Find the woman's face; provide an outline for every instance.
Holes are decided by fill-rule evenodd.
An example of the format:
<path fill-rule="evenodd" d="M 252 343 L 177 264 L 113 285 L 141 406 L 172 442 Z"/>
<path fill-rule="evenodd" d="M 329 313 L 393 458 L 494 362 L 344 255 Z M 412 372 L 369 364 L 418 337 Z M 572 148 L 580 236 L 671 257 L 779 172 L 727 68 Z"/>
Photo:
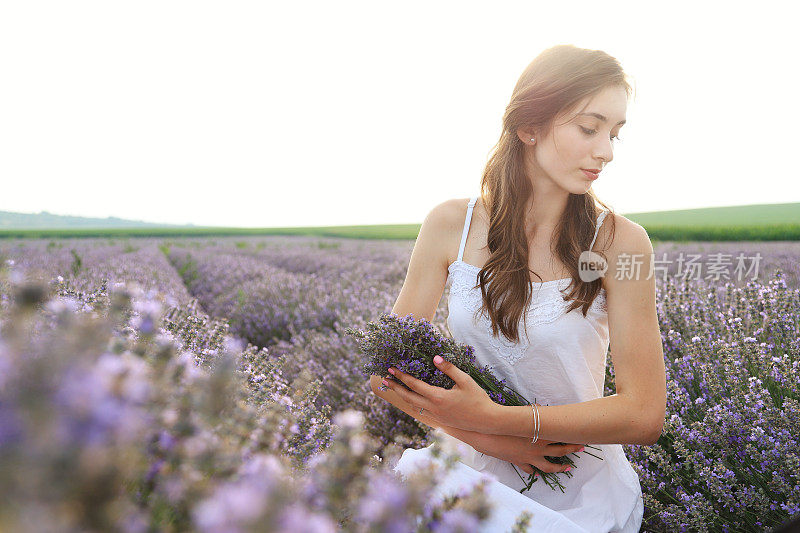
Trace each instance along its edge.
<path fill-rule="evenodd" d="M 586 194 L 594 181 L 581 169 L 594 170 L 602 170 L 605 164 L 613 159 L 614 138 L 618 136 L 620 130 L 626 119 L 627 95 L 624 88 L 615 86 L 606 88 L 593 97 L 585 100 L 568 113 L 558 117 L 553 128 L 549 134 L 543 136 L 529 135 L 520 138 L 533 148 L 533 181 L 546 180 L 573 194 Z M 531 136 L 537 140 L 531 144 Z M 598 179 L 603 179 L 601 172 Z"/>

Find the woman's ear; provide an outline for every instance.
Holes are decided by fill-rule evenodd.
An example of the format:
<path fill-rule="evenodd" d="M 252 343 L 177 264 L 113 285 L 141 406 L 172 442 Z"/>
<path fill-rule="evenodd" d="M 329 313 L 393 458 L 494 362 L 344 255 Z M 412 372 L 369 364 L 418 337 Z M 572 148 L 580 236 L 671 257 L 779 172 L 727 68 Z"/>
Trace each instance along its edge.
<path fill-rule="evenodd" d="M 522 142 L 526 144 L 533 145 L 535 141 L 530 140 L 536 138 L 536 135 L 533 130 L 526 128 L 519 128 L 517 131 L 517 136 Z"/>

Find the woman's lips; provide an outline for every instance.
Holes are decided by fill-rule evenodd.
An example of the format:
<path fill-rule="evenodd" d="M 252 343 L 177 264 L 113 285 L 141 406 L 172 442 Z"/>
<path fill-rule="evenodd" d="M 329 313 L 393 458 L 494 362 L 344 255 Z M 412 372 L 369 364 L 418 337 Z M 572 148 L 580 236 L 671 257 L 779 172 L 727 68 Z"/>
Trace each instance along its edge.
<path fill-rule="evenodd" d="M 581 168 L 582 171 L 588 179 L 593 180 L 597 179 L 599 174 L 596 174 L 592 172 L 582 169 Z"/>

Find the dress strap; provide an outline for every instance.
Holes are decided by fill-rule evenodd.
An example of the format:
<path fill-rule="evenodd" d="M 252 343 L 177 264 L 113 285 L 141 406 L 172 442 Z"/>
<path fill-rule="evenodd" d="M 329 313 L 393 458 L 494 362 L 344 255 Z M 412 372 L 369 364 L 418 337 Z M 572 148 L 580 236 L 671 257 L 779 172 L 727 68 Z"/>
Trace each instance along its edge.
<path fill-rule="evenodd" d="M 608 210 L 604 210 L 599 214 L 597 221 L 596 228 L 592 242 L 588 250 L 592 250 L 600 228 L 606 216 L 610 211 Z"/>
<path fill-rule="evenodd" d="M 463 230 L 457 260 L 462 261 L 463 254 L 471 221 L 471 217 L 475 204 L 477 200 L 477 197 L 472 197 L 469 202 Z"/>

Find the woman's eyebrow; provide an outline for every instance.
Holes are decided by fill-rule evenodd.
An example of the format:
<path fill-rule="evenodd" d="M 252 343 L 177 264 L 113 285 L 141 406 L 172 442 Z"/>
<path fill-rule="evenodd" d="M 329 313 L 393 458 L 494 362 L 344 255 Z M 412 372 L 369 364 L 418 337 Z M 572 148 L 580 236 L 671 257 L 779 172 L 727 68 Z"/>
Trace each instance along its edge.
<path fill-rule="evenodd" d="M 590 112 L 588 113 L 580 113 L 577 115 L 583 115 L 592 116 L 599 119 L 603 122 L 607 122 L 607 117 L 604 116 L 598 113 Z M 626 123 L 626 120 L 622 120 L 617 123 L 617 125 L 622 125 Z"/>

